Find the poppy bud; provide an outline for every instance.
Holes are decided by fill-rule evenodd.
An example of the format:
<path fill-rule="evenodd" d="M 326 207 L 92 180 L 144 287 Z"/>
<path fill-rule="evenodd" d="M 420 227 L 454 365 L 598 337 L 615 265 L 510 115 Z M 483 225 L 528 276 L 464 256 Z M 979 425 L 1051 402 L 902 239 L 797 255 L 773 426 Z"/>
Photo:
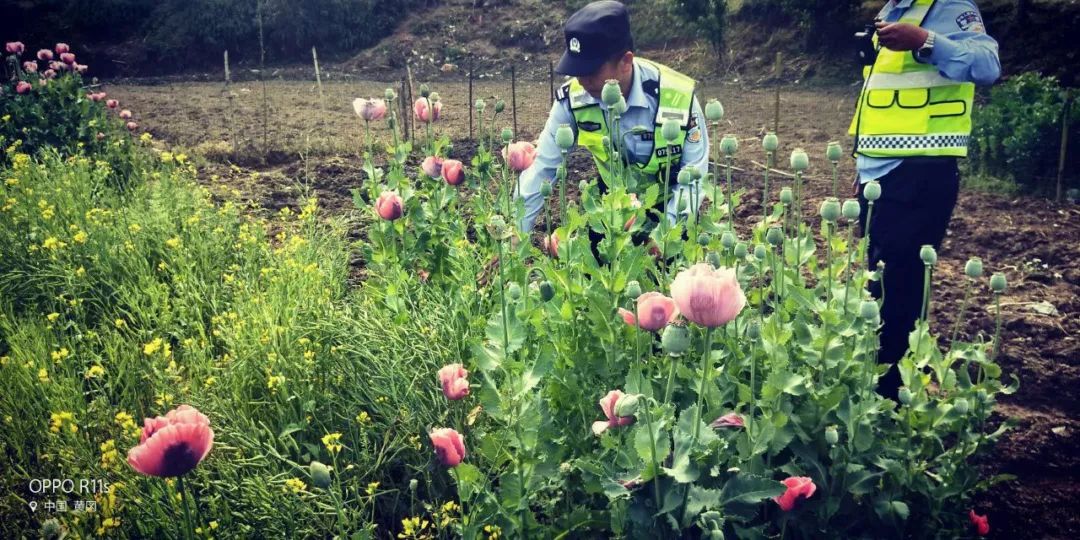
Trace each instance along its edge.
<path fill-rule="evenodd" d="M 500 215 L 496 214 L 490 218 L 487 228 L 490 235 L 498 239 L 501 239 L 507 230 L 507 225 L 504 218 Z"/>
<path fill-rule="evenodd" d="M 958 413 L 963 415 L 969 413 L 969 402 L 964 398 L 957 398 L 954 403 L 954 408 Z"/>
<path fill-rule="evenodd" d="M 980 278 L 983 274 L 983 264 L 980 258 L 974 257 L 967 261 L 965 268 L 965 273 L 969 278 L 976 279 Z"/>
<path fill-rule="evenodd" d="M 866 320 L 873 320 L 877 318 L 879 313 L 879 307 L 878 303 L 872 300 L 864 300 L 860 305 L 860 309 L 859 313 L 860 317 Z"/>
<path fill-rule="evenodd" d="M 507 293 L 510 299 L 515 301 L 520 299 L 522 294 L 522 289 L 520 285 L 516 282 L 510 282 L 507 287 Z"/>
<path fill-rule="evenodd" d="M 779 227 L 775 226 L 770 226 L 766 234 L 766 240 L 774 246 L 778 246 L 782 243 L 784 239 L 784 235 L 782 231 Z"/>
<path fill-rule="evenodd" d="M 663 332 L 661 340 L 663 349 L 666 354 L 673 355 L 678 355 L 687 351 L 690 346 L 690 337 L 688 329 L 684 326 L 672 325 L 668 325 Z"/>
<path fill-rule="evenodd" d="M 318 461 L 312 461 L 309 466 L 309 472 L 314 486 L 325 489 L 330 486 L 331 481 L 329 468 L 324 464 Z"/>
<path fill-rule="evenodd" d="M 879 182 L 875 181 L 870 181 L 864 186 L 863 191 L 863 195 L 867 200 L 872 202 L 878 200 L 881 195 L 881 187 Z"/>
<path fill-rule="evenodd" d="M 979 403 L 985 405 L 990 404 L 992 400 L 986 390 L 980 388 L 976 393 L 976 397 Z"/>
<path fill-rule="evenodd" d="M 501 132 L 501 137 L 504 144 L 509 144 L 513 139 L 513 130 L 509 127 L 504 127 Z"/>
<path fill-rule="evenodd" d="M 680 185 L 689 185 L 694 181 L 693 177 L 693 173 L 687 169 L 683 169 L 679 171 L 677 176 L 677 180 Z"/>
<path fill-rule="evenodd" d="M 703 247 L 708 246 L 711 240 L 709 233 L 703 232 L 698 235 L 697 240 L 698 244 Z"/>
<path fill-rule="evenodd" d="M 639 297 L 642 293 L 641 287 L 639 282 L 635 280 L 632 280 L 627 283 L 625 291 L 627 297 L 631 299 L 635 299 Z"/>
<path fill-rule="evenodd" d="M 860 214 L 860 206 L 858 201 L 854 199 L 848 199 L 843 202 L 842 209 L 842 215 L 849 220 L 854 220 L 858 218 Z"/>
<path fill-rule="evenodd" d="M 552 300 L 555 294 L 554 288 L 551 282 L 545 280 L 539 284 L 539 291 L 541 299 L 545 302 Z"/>
<path fill-rule="evenodd" d="M 613 79 L 609 79 L 605 83 L 601 91 L 601 101 L 606 105 L 610 107 L 616 104 L 621 96 L 621 92 L 618 81 Z"/>
<path fill-rule="evenodd" d="M 735 235 L 731 230 L 727 230 L 722 233 L 721 238 L 721 244 L 724 248 L 729 249 L 733 248 L 737 240 Z"/>
<path fill-rule="evenodd" d="M 761 329 L 759 321 L 754 321 L 747 327 L 747 336 L 752 339 L 758 339 L 761 334 Z"/>
<path fill-rule="evenodd" d="M 828 160 L 833 162 L 837 162 L 841 159 L 843 151 L 841 146 L 839 142 L 835 141 L 829 141 L 826 152 L 826 156 Z"/>
<path fill-rule="evenodd" d="M 1007 283 L 1006 276 L 1002 273 L 994 273 L 990 279 L 990 286 L 992 291 L 996 293 L 1000 293 L 1004 292 L 1007 287 Z"/>
<path fill-rule="evenodd" d="M 777 151 L 779 143 L 777 135 L 773 132 L 770 131 L 763 137 L 762 142 L 763 149 L 767 152 L 771 153 Z"/>
<path fill-rule="evenodd" d="M 906 405 L 910 404 L 913 398 L 913 395 L 910 389 L 906 387 L 901 387 L 898 392 L 898 398 L 901 403 Z"/>
<path fill-rule="evenodd" d="M 806 170 L 809 165 L 809 158 L 805 151 L 800 148 L 796 148 L 792 153 L 790 157 L 790 166 L 793 171 L 800 172 Z"/>
<path fill-rule="evenodd" d="M 937 260 L 937 254 L 935 250 L 932 245 L 922 245 L 920 251 L 920 257 L 926 266 L 932 266 L 936 264 Z"/>
<path fill-rule="evenodd" d="M 474 105 L 477 112 L 481 114 L 483 113 L 486 107 L 486 103 L 483 98 L 477 98 Z"/>
<path fill-rule="evenodd" d="M 408 486 L 408 487 L 411 492 L 415 492 L 417 490 L 418 486 L 418 481 L 415 479 L 410 479 Z"/>
<path fill-rule="evenodd" d="M 568 150 L 574 146 L 574 136 L 571 127 L 567 124 L 561 124 L 557 129 L 555 139 L 556 137 L 556 143 L 559 148 L 563 150 Z"/>
<path fill-rule="evenodd" d="M 503 112 L 505 108 L 505 101 L 501 99 L 498 99 L 495 104 L 495 111 L 497 114 Z"/>
<path fill-rule="evenodd" d="M 706 257 L 706 261 L 714 268 L 719 268 L 723 265 L 720 257 L 718 253 L 714 252 L 709 252 Z"/>
<path fill-rule="evenodd" d="M 601 142 L 604 148 L 607 148 L 610 144 L 611 142 L 610 137 L 605 135 L 601 138 Z"/>
<path fill-rule="evenodd" d="M 736 258 L 742 259 L 746 257 L 748 253 L 748 248 L 745 242 L 738 242 L 734 247 L 733 252 Z"/>
<path fill-rule="evenodd" d="M 783 187 L 780 193 L 780 200 L 782 204 L 787 205 L 792 204 L 794 198 L 792 189 L 789 187 Z"/>
<path fill-rule="evenodd" d="M 720 141 L 720 149 L 723 154 L 728 157 L 734 156 L 738 148 L 738 140 L 733 134 L 725 134 Z"/>
<path fill-rule="evenodd" d="M 623 396 L 616 402 L 614 410 L 616 416 L 621 417 L 629 417 L 634 416 L 638 408 L 640 401 L 640 394 L 629 394 Z"/>
<path fill-rule="evenodd" d="M 754 257 L 760 261 L 765 259 L 767 255 L 767 249 L 764 244 L 757 244 L 754 248 Z"/>
<path fill-rule="evenodd" d="M 390 101 L 395 100 L 397 96 L 395 91 L 391 88 L 387 88 L 384 93 L 384 97 L 386 101 Z"/>
<path fill-rule="evenodd" d="M 836 426 L 831 425 L 826 427 L 825 434 L 825 438 L 826 442 L 830 445 L 834 445 L 838 443 L 839 439 L 838 432 Z"/>
<path fill-rule="evenodd" d="M 421 97 L 428 98 L 431 94 L 431 92 L 429 86 L 425 83 L 426 84 L 421 84 L 419 89 Z"/>
<path fill-rule="evenodd" d="M 705 106 L 705 115 L 707 120 L 711 122 L 718 122 L 722 120 L 724 116 L 724 109 L 721 103 L 716 99 L 710 99 Z"/>
<path fill-rule="evenodd" d="M 440 101 L 440 95 L 436 92 L 431 92 L 429 98 L 432 102 L 435 102 Z"/>
<path fill-rule="evenodd" d="M 682 169 L 688 171 L 693 181 L 702 178 L 702 173 L 697 167 L 693 166 L 687 166 Z"/>
<path fill-rule="evenodd" d="M 841 206 L 838 200 L 833 198 L 829 198 L 822 202 L 820 209 L 820 214 L 823 219 L 828 222 L 835 222 L 841 216 Z"/>
<path fill-rule="evenodd" d="M 678 139 L 681 129 L 678 121 L 668 118 L 662 123 L 661 134 L 666 144 L 672 144 Z"/>

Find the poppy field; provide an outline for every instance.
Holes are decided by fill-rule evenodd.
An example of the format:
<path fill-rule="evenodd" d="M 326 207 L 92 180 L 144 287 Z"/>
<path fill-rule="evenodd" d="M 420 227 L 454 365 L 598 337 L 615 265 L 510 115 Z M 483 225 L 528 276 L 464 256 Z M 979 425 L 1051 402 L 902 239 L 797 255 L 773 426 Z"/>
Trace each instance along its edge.
<path fill-rule="evenodd" d="M 503 99 L 475 99 L 476 137 L 467 142 L 444 127 L 445 116 L 462 101 L 423 84 L 408 104 L 395 87 L 354 99 L 349 208 L 328 210 L 317 188 L 271 210 L 218 196 L 205 179 L 203 159 L 150 134 L 138 108 L 88 77 L 66 44 L 37 51 L 12 41 L 6 51 L 14 77 L 0 93 L 0 404 L 4 529 L 48 537 L 287 538 L 956 538 L 992 535 L 996 524 L 985 494 L 1018 479 L 987 464 L 1015 425 L 999 413 L 1027 382 L 1027 373 L 1011 366 L 1009 300 L 1017 271 L 998 259 L 965 258 L 942 289 L 939 254 L 926 245 L 924 308 L 900 367 L 904 385 L 897 403 L 876 394 L 879 305 L 865 289 L 887 269 L 865 267 L 868 231 L 857 225 L 882 190 L 871 182 L 866 209 L 847 197 L 844 141 L 780 152 L 782 134 L 730 134 L 724 104 L 702 95 L 714 157 L 709 170 L 683 169 L 669 181 L 691 187 L 675 220 L 653 210 L 669 190 L 619 165 L 603 191 L 592 170 L 577 175 L 569 126 L 555 134 L 565 159 L 532 234 L 517 228 L 524 209 L 514 191 L 518 174 L 534 162 L 536 147 L 511 129 Z M 82 499 L 81 509 L 44 512 L 44 503 Z M 415 138 L 404 135 L 402 111 L 416 124 Z M 612 94 L 613 126 L 623 104 Z M 79 493 L 83 478 L 102 488 Z"/>

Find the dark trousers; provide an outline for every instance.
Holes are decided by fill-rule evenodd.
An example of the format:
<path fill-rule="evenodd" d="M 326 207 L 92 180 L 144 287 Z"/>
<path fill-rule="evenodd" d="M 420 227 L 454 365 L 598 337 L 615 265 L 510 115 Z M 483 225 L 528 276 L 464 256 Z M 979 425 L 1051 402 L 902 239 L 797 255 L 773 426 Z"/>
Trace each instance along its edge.
<path fill-rule="evenodd" d="M 884 291 L 884 301 L 881 311 L 882 324 L 878 362 L 892 364 L 891 370 L 878 381 L 878 393 L 895 401 L 902 380 L 896 364 L 907 351 L 908 337 L 920 315 L 923 295 L 924 265 L 920 257 L 921 246 L 928 243 L 938 249 L 944 236 L 957 200 L 959 185 L 959 174 L 956 157 L 915 157 L 905 159 L 901 164 L 879 180 L 882 195 L 874 204 L 869 231 L 868 263 L 871 270 L 876 269 L 879 261 L 885 263 L 883 280 L 871 282 L 869 288 L 873 297 L 880 299 Z M 860 224 L 865 235 L 868 205 L 861 186 L 859 192 L 861 208 Z"/>
<path fill-rule="evenodd" d="M 645 220 L 640 229 L 630 237 L 634 245 L 643 245 L 648 242 L 650 234 L 659 224 L 657 213 L 661 216 L 666 216 L 666 203 L 661 195 L 657 200 L 651 210 L 646 212 Z M 590 226 L 589 231 L 591 250 L 598 263 L 607 262 L 607 254 L 601 248 L 600 244 L 606 236 L 602 233 L 595 231 Z M 669 185 L 669 198 L 678 184 L 676 177 L 680 168 L 673 168 L 670 174 Z M 598 187 L 601 195 L 607 194 L 607 187 L 602 177 L 598 177 Z M 662 175 L 654 181 L 662 184 Z M 683 230 L 683 240 L 687 239 L 687 232 Z"/>

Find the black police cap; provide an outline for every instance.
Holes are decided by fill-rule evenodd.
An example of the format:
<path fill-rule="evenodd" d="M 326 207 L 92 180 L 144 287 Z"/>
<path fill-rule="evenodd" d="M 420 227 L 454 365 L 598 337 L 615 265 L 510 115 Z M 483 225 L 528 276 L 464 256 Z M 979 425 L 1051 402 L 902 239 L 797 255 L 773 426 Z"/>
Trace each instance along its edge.
<path fill-rule="evenodd" d="M 588 4 L 573 14 L 567 21 L 564 27 L 566 49 L 557 67 L 559 73 L 572 76 L 586 76 L 595 73 L 601 65 L 619 53 L 633 49 L 633 40 L 631 35 L 628 11 L 622 3 L 614 0 L 602 0 Z"/>

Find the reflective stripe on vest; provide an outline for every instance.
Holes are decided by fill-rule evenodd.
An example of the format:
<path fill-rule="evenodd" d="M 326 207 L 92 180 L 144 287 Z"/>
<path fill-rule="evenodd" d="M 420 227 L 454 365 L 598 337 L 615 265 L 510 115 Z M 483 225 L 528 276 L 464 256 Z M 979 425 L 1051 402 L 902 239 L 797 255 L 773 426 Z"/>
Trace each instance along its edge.
<path fill-rule="evenodd" d="M 689 129 L 695 84 L 694 80 L 663 65 L 643 59 L 637 58 L 634 62 L 640 62 L 657 70 L 659 74 L 659 86 L 658 107 L 654 122 L 653 148 L 648 163 L 637 164 L 634 170 L 646 175 L 656 175 L 670 162 L 673 169 L 678 165 L 686 136 Z M 592 155 L 602 178 L 610 185 L 609 154 L 602 140 L 610 135 L 610 130 L 603 111 L 598 103 L 592 102 L 588 93 L 577 79 L 573 78 L 567 84 L 567 97 L 577 126 L 578 144 L 587 148 Z M 664 141 L 661 131 L 662 122 L 669 118 L 677 120 L 681 128 L 676 140 Z M 624 135 L 630 131 L 621 125 L 620 132 Z M 658 147 L 655 141 L 662 141 L 662 145 Z M 669 145 L 671 149 L 670 156 L 668 150 Z"/>
<path fill-rule="evenodd" d="M 914 51 L 894 51 L 880 47 L 874 66 L 863 69 L 865 82 L 849 131 L 856 139 L 855 153 L 870 157 L 947 156 L 966 157 L 971 128 L 971 113 L 974 95 L 974 84 L 957 82 L 944 77 L 932 64 L 915 61 Z M 934 4 L 935 0 L 916 0 L 899 21 L 920 26 Z"/>

